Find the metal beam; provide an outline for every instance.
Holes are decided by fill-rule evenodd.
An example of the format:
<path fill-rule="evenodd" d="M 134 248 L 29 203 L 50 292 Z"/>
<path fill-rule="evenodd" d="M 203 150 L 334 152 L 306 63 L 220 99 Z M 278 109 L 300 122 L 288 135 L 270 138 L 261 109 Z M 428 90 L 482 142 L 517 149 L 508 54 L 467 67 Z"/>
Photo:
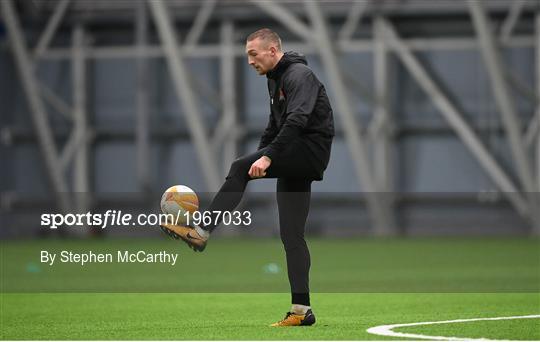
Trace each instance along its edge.
<path fill-rule="evenodd" d="M 218 112 L 221 108 L 221 100 L 220 96 L 216 90 L 209 83 L 194 76 L 193 73 L 188 70 L 188 78 L 189 82 L 192 86 L 194 88 L 195 92 L 204 96 L 205 101 L 210 105 L 212 105 Z"/>
<path fill-rule="evenodd" d="M 504 76 L 508 83 L 519 93 L 534 104 L 540 102 L 540 98 L 536 94 L 534 88 L 529 87 L 518 75 L 507 67 L 503 70 Z"/>
<path fill-rule="evenodd" d="M 510 39 L 514 28 L 526 3 L 526 0 L 517 0 L 512 2 L 509 12 L 501 28 L 500 38 L 500 43 L 504 44 L 511 40 Z M 513 73 L 507 68 L 504 70 L 506 81 L 518 91 L 532 101 L 536 107 L 540 101 L 540 97 L 535 94 L 534 89 L 530 89 L 528 85 L 523 82 L 517 75 Z M 540 118 L 535 115 L 531 120 L 530 124 L 526 126 L 527 130 L 525 134 L 524 143 L 526 148 L 533 145 L 534 139 L 540 128 Z"/>
<path fill-rule="evenodd" d="M 443 38 L 416 38 L 404 39 L 404 41 L 412 51 L 439 51 L 474 50 L 478 49 L 478 44 L 476 39 L 463 37 L 445 37 Z M 136 46 L 126 45 L 127 46 L 109 47 L 87 47 L 86 54 L 87 59 L 115 59 L 132 58 L 141 54 L 149 58 L 164 58 L 164 51 L 161 45 L 150 45 L 143 52 L 139 52 Z M 373 52 L 373 41 L 370 39 L 357 39 L 345 42 L 337 41 L 335 46 L 339 51 L 348 53 L 363 52 Z M 202 45 L 196 45 L 183 50 L 183 57 L 195 57 L 199 58 L 208 57 L 219 57 L 221 48 L 220 44 L 206 44 Z M 67 48 L 52 48 L 44 52 L 42 58 L 48 60 L 67 59 L 71 58 L 71 51 Z M 503 47 L 534 47 L 535 43 L 534 36 L 525 35 L 527 36 L 515 36 Z M 303 51 L 305 54 L 316 53 L 318 49 L 312 43 L 296 42 L 288 42 L 286 46 L 290 49 Z M 236 44 L 234 47 L 235 56 L 241 56 L 245 55 L 245 44 Z"/>
<path fill-rule="evenodd" d="M 536 196 L 536 203 L 540 203 L 540 131 L 539 127 L 540 125 L 540 103 L 536 103 L 536 121 L 537 125 L 536 136 L 536 184 L 537 187 L 535 192 Z M 536 44 L 535 48 L 536 66 L 536 89 L 539 99 L 540 97 L 540 11 L 537 11 L 535 18 L 535 28 Z M 536 235 L 540 235 L 540 212 L 536 209 L 537 219 L 536 224 L 534 232 Z"/>
<path fill-rule="evenodd" d="M 361 20 L 362 16 L 365 12 L 368 5 L 368 0 L 361 0 L 359 1 L 354 1 L 351 6 L 351 8 L 343 25 L 341 29 L 338 34 L 338 39 L 342 41 L 346 41 L 350 40 Z"/>
<path fill-rule="evenodd" d="M 465 120 L 464 116 L 450 100 L 446 97 L 441 89 L 433 80 L 425 69 L 411 51 L 411 49 L 402 41 L 390 22 L 384 19 L 385 27 L 385 32 L 387 40 L 407 69 L 432 100 L 434 104 L 441 112 L 443 116 L 472 153 L 478 160 L 481 165 L 522 216 L 526 217 L 529 213 L 528 204 L 510 178 L 500 166 L 493 157 Z"/>
<path fill-rule="evenodd" d="M 373 56 L 374 70 L 374 77 L 375 99 L 372 104 L 374 113 L 373 118 L 367 131 L 371 133 L 373 144 L 373 157 L 374 175 L 377 188 L 382 194 L 384 200 L 394 222 L 396 222 L 394 176 L 393 172 L 395 169 L 394 160 L 395 147 L 393 139 L 391 118 L 389 108 L 389 56 L 387 43 L 385 42 L 384 25 L 379 15 L 373 20 L 374 52 Z"/>
<path fill-rule="evenodd" d="M 188 55 L 190 50 L 196 47 L 217 3 L 216 0 L 205 0 L 202 4 L 190 30 L 186 36 L 185 44 L 182 47 L 184 56 Z M 189 82 L 196 91 L 198 93 L 205 94 L 205 99 L 217 109 L 219 110 L 221 106 L 221 102 L 219 97 L 215 90 L 207 84 L 201 81 L 191 73 L 189 69 L 186 69 Z M 140 52 L 144 54 L 144 51 Z"/>
<path fill-rule="evenodd" d="M 529 124 L 526 125 L 526 131 L 524 139 L 524 143 L 527 148 L 532 147 L 535 142 L 536 138 L 539 136 L 540 132 L 540 115 L 535 114 L 532 118 L 531 117 Z M 535 112 L 538 112 L 538 108 L 540 107 L 540 103 L 537 103 L 535 107 L 536 108 L 537 108 Z"/>
<path fill-rule="evenodd" d="M 34 50 L 33 56 L 33 60 L 36 61 L 38 60 L 49 45 L 52 38 L 58 27 L 60 22 L 64 15 L 69 5 L 71 0 L 62 0 L 57 3 L 53 13 L 49 19 L 46 25 L 45 29 L 42 33 Z"/>
<path fill-rule="evenodd" d="M 506 42 L 510 40 L 513 30 L 517 22 L 526 2 L 525 0 L 514 0 L 511 4 L 509 12 L 501 27 L 500 39 L 502 42 Z"/>
<path fill-rule="evenodd" d="M 512 32 L 526 3 L 526 0 L 516 0 L 511 2 L 510 9 L 508 14 L 501 27 L 501 31 L 499 37 L 499 44 L 503 45 L 507 43 L 511 40 Z M 539 100 L 534 91 L 514 73 L 509 68 L 505 68 L 503 71 L 507 81 L 513 88 L 536 104 Z"/>
<path fill-rule="evenodd" d="M 376 0 L 372 3 L 381 3 L 380 7 L 389 15 L 399 18 L 405 18 L 434 15 L 457 16 L 467 14 L 462 2 L 450 0 L 429 1 L 423 0 L 411 0 L 389 1 Z M 88 20 L 107 20 L 119 18 L 123 20 L 129 20 L 128 12 L 133 10 L 134 6 L 133 2 L 124 0 L 108 1 L 87 1 L 74 1 L 73 15 L 77 17 L 84 17 Z M 221 8 L 214 16 L 220 20 L 228 19 L 237 21 L 241 23 L 252 23 L 255 15 L 260 14 L 245 7 L 245 2 L 241 0 L 219 0 Z M 180 22 L 187 22 L 196 16 L 198 9 L 195 5 L 198 0 L 168 0 L 170 15 Z M 357 0 L 325 0 L 320 2 L 323 12 L 333 18 L 346 16 L 350 8 L 343 6 Z M 501 13 L 508 10 L 509 0 L 490 0 L 488 3 L 490 11 Z M 304 11 L 297 0 L 279 0 L 279 2 L 284 3 L 289 7 L 291 12 L 303 15 Z M 35 0 L 45 12 L 55 5 L 54 1 Z M 535 10 L 536 1 L 529 0 L 526 6 L 527 10 Z M 28 1 L 22 1 L 23 5 Z"/>
<path fill-rule="evenodd" d="M 32 63 L 32 67 L 36 68 L 39 60 L 49 47 L 51 41 L 62 19 L 70 4 L 71 0 L 61 0 L 56 5 L 53 12 L 46 25 L 33 51 Z M 45 84 L 37 79 L 40 94 L 52 107 L 66 118 L 73 121 L 73 109 L 68 105 Z"/>
<path fill-rule="evenodd" d="M 29 52 L 24 44 L 25 40 L 22 33 L 15 7 L 12 0 L 5 0 L 0 2 L 5 24 L 8 32 L 8 35 L 23 88 L 31 111 L 32 119 L 40 144 L 39 144 L 49 178 L 61 211 L 68 212 L 70 208 L 70 201 L 68 197 L 68 188 L 61 170 L 55 142 L 48 122 L 45 108 L 40 97 L 37 82 L 33 73 L 32 63 Z"/>
<path fill-rule="evenodd" d="M 187 122 L 201 166 L 201 170 L 203 174 L 207 185 L 208 191 L 217 191 L 219 186 L 218 168 L 216 168 L 215 157 L 211 152 L 201 115 L 195 100 L 195 96 L 188 81 L 187 71 L 182 54 L 177 44 L 177 38 L 170 18 L 165 7 L 165 3 L 158 0 L 148 0 L 149 5 L 154 18 L 154 23 L 157 29 L 160 39 L 164 46 L 164 51 L 171 74 L 177 97 L 183 107 Z"/>
<path fill-rule="evenodd" d="M 80 142 L 74 158 L 73 179 L 73 186 L 78 213 L 86 213 L 89 209 L 89 201 L 88 203 L 90 189 L 89 184 L 89 148 L 88 141 L 85 137 L 88 129 L 87 125 L 86 98 L 86 64 L 84 54 L 84 27 L 80 24 L 76 24 L 73 30 L 72 39 L 73 56 L 72 63 L 72 67 L 74 98 L 74 125 L 73 130 L 75 131 L 76 141 Z"/>
<path fill-rule="evenodd" d="M 279 21 L 283 24 L 292 32 L 297 35 L 304 40 L 309 41 L 313 38 L 312 29 L 302 22 L 293 14 L 287 10 L 287 9 L 275 2 L 268 1 L 252 0 L 248 0 L 254 5 L 255 5 Z"/>
<path fill-rule="evenodd" d="M 215 126 L 213 134 L 211 138 L 211 148 L 213 153 L 217 155 L 221 153 L 221 149 L 225 140 L 231 133 L 233 129 L 230 125 L 229 118 L 223 115 L 222 114 L 220 118 Z"/>
<path fill-rule="evenodd" d="M 76 24 L 73 29 L 72 38 L 72 47 L 73 51 L 72 66 L 74 106 L 73 115 L 74 113 L 74 130 L 77 137 L 77 141 L 85 141 L 84 137 L 87 130 L 86 95 L 86 70 L 84 54 L 84 30 L 81 24 Z M 88 147 L 86 143 L 80 144 L 75 156 L 74 171 L 74 192 L 88 192 L 88 177 L 87 173 L 88 167 Z"/>
<path fill-rule="evenodd" d="M 141 54 L 136 55 L 136 97 L 135 101 L 136 111 L 136 124 L 135 139 L 137 155 L 137 175 L 140 192 L 147 192 L 151 190 L 150 167 L 150 145 L 149 122 L 149 75 L 147 58 Z M 148 38 L 148 22 L 147 5 L 145 1 L 138 1 L 136 4 L 135 21 L 136 37 L 136 45 L 138 50 L 142 52 L 147 48 Z"/>
<path fill-rule="evenodd" d="M 202 33 L 210 18 L 216 4 L 216 0 L 205 0 L 202 4 L 200 9 L 195 18 L 192 26 L 186 37 L 185 46 L 192 46 L 196 44 L 199 40 Z"/>
<path fill-rule="evenodd" d="M 36 79 L 39 88 L 40 94 L 43 98 L 46 101 L 59 113 L 65 118 L 71 121 L 74 121 L 73 114 L 73 110 L 70 105 L 69 105 L 62 99 L 52 90 L 49 87 L 49 86 L 40 81 L 41 80 Z"/>
<path fill-rule="evenodd" d="M 535 48 L 536 66 L 536 90 L 539 97 L 540 97 L 540 12 L 537 12 L 535 18 L 535 28 L 536 44 Z M 536 172 L 537 190 L 540 194 L 540 133 L 538 128 L 537 128 L 535 137 L 536 137 Z M 540 103 L 537 103 L 536 108 L 536 119 L 537 127 L 540 125 Z"/>
<path fill-rule="evenodd" d="M 237 114 L 236 101 L 236 94 L 235 89 L 237 88 L 236 84 L 235 59 L 233 48 L 234 40 L 234 26 L 232 21 L 224 21 L 221 26 L 221 33 L 222 53 L 220 66 L 221 76 L 222 106 L 223 108 L 222 113 L 224 120 L 226 129 L 228 132 L 225 143 L 223 147 L 223 172 L 226 173 L 228 169 L 237 156 L 237 141 L 235 132 Z"/>
<path fill-rule="evenodd" d="M 360 135 L 359 131 L 360 127 L 356 120 L 347 95 L 347 89 L 344 85 L 343 79 L 337 61 L 334 49 L 331 44 L 331 40 L 325 20 L 317 3 L 309 0 L 305 0 L 304 3 L 308 14 L 311 19 L 315 33 L 312 36 L 319 51 L 320 56 L 336 100 L 337 112 L 342 117 L 345 135 L 351 154 L 356 173 L 366 194 L 368 201 L 368 207 L 374 223 L 375 234 L 380 235 L 389 235 L 395 232 L 395 224 L 394 219 L 388 205 L 375 186 L 374 179 L 371 170 L 368 156 L 363 139 Z"/>
<path fill-rule="evenodd" d="M 32 69 L 36 68 L 41 57 L 47 50 L 54 35 L 62 19 L 70 4 L 71 0 L 62 0 L 57 3 L 53 12 L 47 23 L 45 28 L 40 37 L 34 49 L 32 60 Z M 59 113 L 69 120 L 73 120 L 73 109 L 68 105 L 45 84 L 40 81 L 36 78 L 41 96 Z"/>
<path fill-rule="evenodd" d="M 375 181 L 378 189 L 388 196 L 394 191 L 392 170 L 394 170 L 392 154 L 393 148 L 390 133 L 390 114 L 388 110 L 389 74 L 389 59 L 388 48 L 384 36 L 384 24 L 379 16 L 374 18 L 373 27 L 375 46 L 373 58 L 374 64 L 374 84 L 376 101 L 374 101 L 374 120 L 370 126 L 374 128 L 372 131 Z"/>
<path fill-rule="evenodd" d="M 62 171 L 65 172 L 75 156 L 77 152 L 80 148 L 82 144 L 89 144 L 93 142 L 95 137 L 95 132 L 91 129 L 87 128 L 87 130 L 82 134 L 78 133 L 75 129 L 72 129 L 67 139 L 67 141 L 64 145 L 60 154 L 59 163 Z"/>
<path fill-rule="evenodd" d="M 526 153 L 520 130 L 520 119 L 515 108 L 512 96 L 511 97 L 506 80 L 504 78 L 502 71 L 504 67 L 502 61 L 500 50 L 496 47 L 495 42 L 482 2 L 479 0 L 468 0 L 468 4 L 475 29 L 478 35 L 478 41 L 485 64 L 490 78 L 493 94 L 498 105 L 501 116 L 507 132 L 511 150 L 516 164 L 518 173 L 522 184 L 525 191 L 534 191 L 535 188 L 530 161 Z"/>

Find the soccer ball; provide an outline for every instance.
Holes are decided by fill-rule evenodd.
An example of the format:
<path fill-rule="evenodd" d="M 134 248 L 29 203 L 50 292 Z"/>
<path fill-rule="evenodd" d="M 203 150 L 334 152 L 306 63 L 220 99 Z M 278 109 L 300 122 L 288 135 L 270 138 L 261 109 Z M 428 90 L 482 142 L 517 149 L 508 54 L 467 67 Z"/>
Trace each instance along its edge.
<path fill-rule="evenodd" d="M 172 215 L 174 221 L 170 222 L 170 217 L 167 219 L 169 223 L 175 223 L 181 225 L 187 225 L 188 215 L 190 218 L 192 214 L 198 210 L 199 202 L 197 195 L 191 188 L 183 185 L 175 185 L 167 189 L 162 196 L 160 204 L 162 213 Z"/>

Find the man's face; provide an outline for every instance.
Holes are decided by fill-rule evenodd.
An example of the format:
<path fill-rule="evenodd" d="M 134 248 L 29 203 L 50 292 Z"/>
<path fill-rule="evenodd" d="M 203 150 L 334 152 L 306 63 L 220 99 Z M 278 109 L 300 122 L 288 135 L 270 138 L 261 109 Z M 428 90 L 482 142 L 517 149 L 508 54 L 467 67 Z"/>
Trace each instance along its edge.
<path fill-rule="evenodd" d="M 259 75 L 264 75 L 271 70 L 275 66 L 276 62 L 276 55 L 277 49 L 273 46 L 267 42 L 263 41 L 259 38 L 246 42 L 246 52 L 248 59 L 248 64 L 256 69 Z"/>

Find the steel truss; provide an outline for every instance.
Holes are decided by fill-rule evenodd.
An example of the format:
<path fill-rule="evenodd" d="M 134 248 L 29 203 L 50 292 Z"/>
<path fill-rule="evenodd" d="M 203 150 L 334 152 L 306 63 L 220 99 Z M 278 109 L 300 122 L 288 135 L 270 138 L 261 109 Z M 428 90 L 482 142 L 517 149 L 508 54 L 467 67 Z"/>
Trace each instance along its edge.
<path fill-rule="evenodd" d="M 508 5 L 508 14 L 498 35 L 494 34 L 488 13 L 481 0 L 466 0 L 477 37 L 441 38 L 403 38 L 386 14 L 397 10 L 391 6 L 383 7 L 372 1 L 353 1 L 336 38 L 330 31 L 327 17 L 317 1 L 294 2 L 294 11 L 289 8 L 290 3 L 250 0 L 252 7 L 274 19 L 299 38 L 300 42 L 287 44 L 290 48 L 319 56 L 330 85 L 334 90 L 336 111 L 343 123 L 343 132 L 358 179 L 365 193 L 375 233 L 381 235 L 396 234 L 398 227 L 392 193 L 395 189 L 390 171 L 394 170 L 395 122 L 388 103 L 390 55 L 395 55 L 430 98 L 454 131 L 521 216 L 530 219 L 536 233 L 540 233 L 540 219 L 538 215 L 540 183 L 540 13 L 536 13 L 534 33 L 527 36 L 514 36 L 513 32 L 527 4 L 524 0 L 515 1 Z M 215 191 L 219 186 L 221 170 L 237 157 L 239 140 L 245 132 L 239 125 L 236 90 L 239 81 L 235 76 L 235 58 L 244 54 L 243 42 L 237 40 L 236 20 L 219 15 L 219 44 L 202 44 L 200 40 L 217 10 L 225 12 L 227 4 L 214 0 L 201 1 L 186 38 L 181 41 L 175 30 L 174 21 L 178 11 L 167 7 L 177 3 L 152 0 L 133 2 L 136 44 L 131 46 L 97 47 L 87 43 L 85 29 L 81 21 L 73 25 L 71 47 L 49 47 L 70 6 L 82 6 L 67 0 L 58 0 L 34 49 L 29 49 L 24 42 L 24 32 L 13 0 L 1 0 L 2 13 L 26 98 L 30 107 L 35 130 L 51 183 L 61 210 L 70 210 L 71 192 L 92 192 L 89 181 L 88 166 L 94 134 L 88 122 L 89 115 L 86 94 L 85 62 L 90 59 L 135 58 L 137 78 L 136 128 L 137 172 L 141 190 L 150 190 L 148 103 L 148 58 L 162 58 L 166 60 L 178 99 L 182 107 L 208 190 Z M 508 139 L 519 180 L 518 185 L 483 143 L 457 105 L 444 92 L 443 87 L 415 55 L 415 51 L 478 49 L 483 57 Z M 37 61 L 50 59 L 67 59 L 72 61 L 74 96 L 73 104 L 68 104 L 37 78 L 34 71 Z M 372 97 L 352 92 L 350 85 L 353 81 L 344 72 L 339 60 L 342 53 L 373 52 L 375 83 Z M 500 48 L 517 46 L 536 47 L 536 91 L 524 84 L 503 61 Z M 220 93 L 199 81 L 186 66 L 185 57 L 219 57 L 221 73 Z M 67 143 L 59 150 L 47 117 L 45 102 L 74 124 Z M 212 137 L 203 122 L 195 98 L 202 93 L 222 113 Z M 535 114 L 529 123 L 521 123 L 510 92 L 513 87 L 535 104 Z M 368 128 L 361 128 L 349 101 L 352 96 L 359 96 L 372 105 L 374 113 Z M 353 38 L 358 25 L 369 12 L 374 36 L 367 39 Z M 159 46 L 148 42 L 149 21 L 154 22 L 160 42 Z M 70 165 L 74 168 L 74 184 L 70 187 L 67 183 L 65 173 Z M 218 165 L 217 150 L 224 146 L 223 165 Z M 76 207 L 84 211 L 89 204 L 79 201 Z M 454 1 L 443 6 L 453 6 Z"/>

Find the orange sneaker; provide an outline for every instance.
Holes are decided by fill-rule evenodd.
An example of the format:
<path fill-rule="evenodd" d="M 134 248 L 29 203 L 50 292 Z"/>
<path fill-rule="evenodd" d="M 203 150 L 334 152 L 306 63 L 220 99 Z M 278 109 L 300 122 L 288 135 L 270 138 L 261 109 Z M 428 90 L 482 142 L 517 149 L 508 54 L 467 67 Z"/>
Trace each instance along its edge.
<path fill-rule="evenodd" d="M 204 237 L 198 233 L 196 229 L 189 227 L 171 224 L 163 224 L 159 226 L 164 232 L 170 236 L 175 239 L 180 239 L 184 241 L 187 245 L 195 251 L 203 252 L 205 248 L 209 237 Z"/>
<path fill-rule="evenodd" d="M 299 315 L 288 311 L 284 319 L 271 325 L 272 327 L 289 326 L 309 326 L 313 325 L 316 321 L 315 316 L 310 308 L 304 315 Z"/>

